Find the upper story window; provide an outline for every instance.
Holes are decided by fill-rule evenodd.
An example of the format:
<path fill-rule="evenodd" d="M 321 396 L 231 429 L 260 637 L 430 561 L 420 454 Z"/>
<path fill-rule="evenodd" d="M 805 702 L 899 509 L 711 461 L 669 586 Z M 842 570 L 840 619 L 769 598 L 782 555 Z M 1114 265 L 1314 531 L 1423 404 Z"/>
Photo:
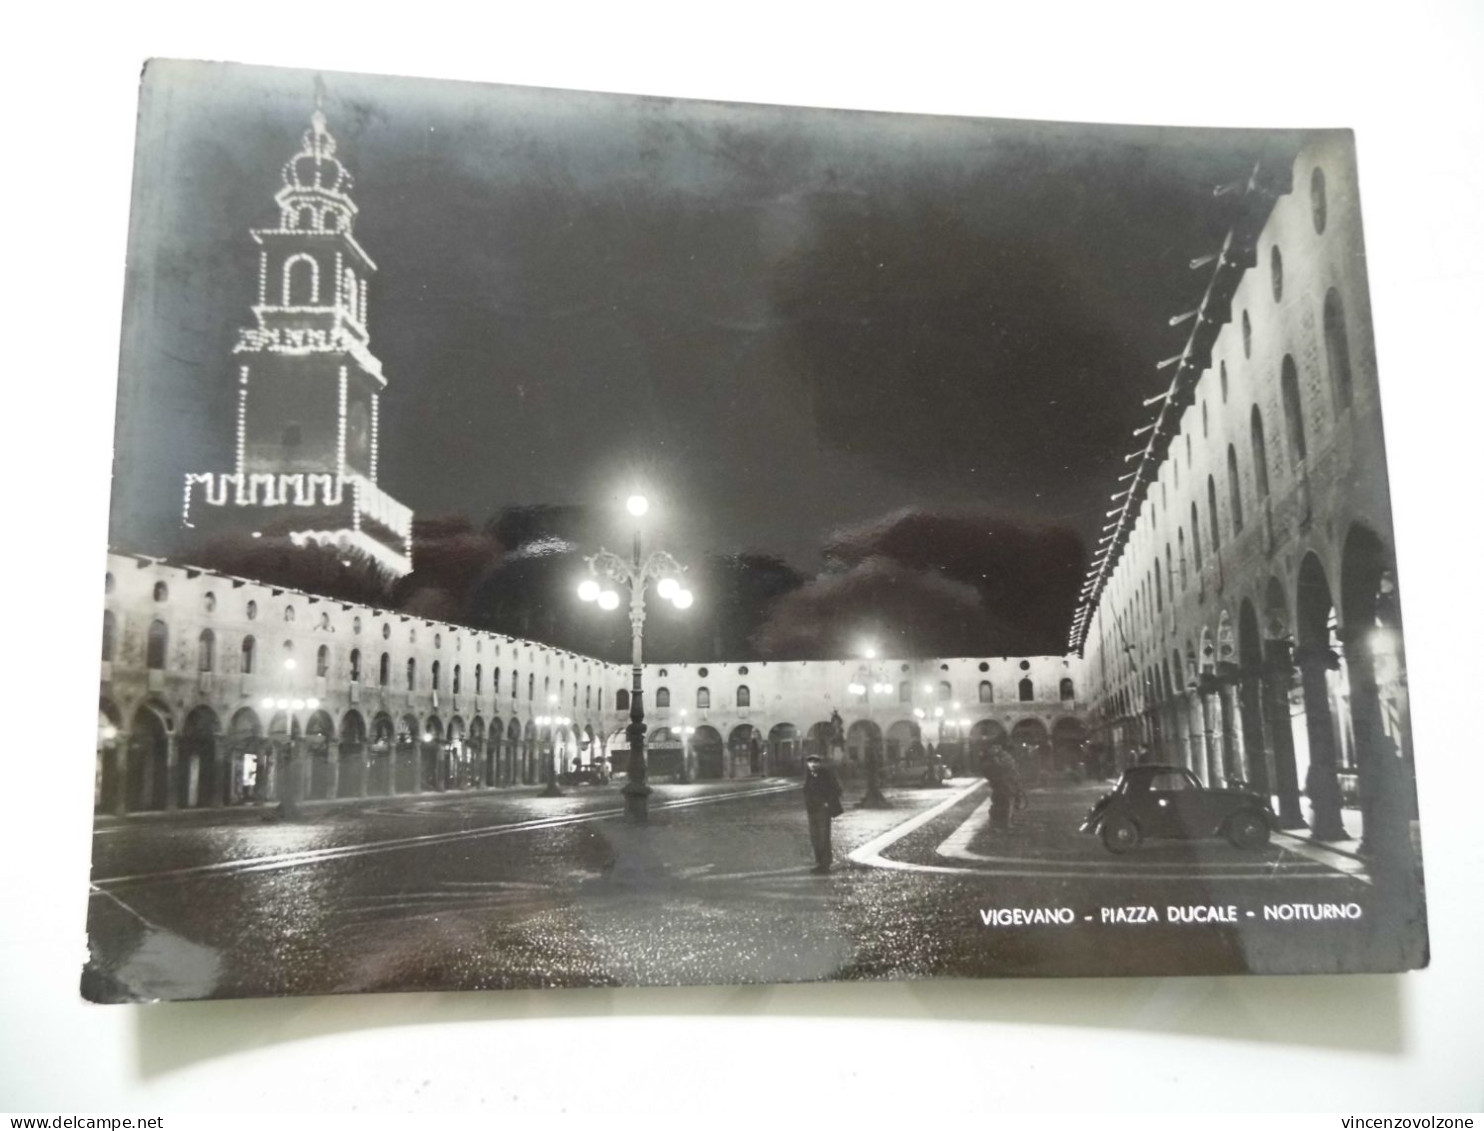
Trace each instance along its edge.
<path fill-rule="evenodd" d="M 203 609 L 208 614 L 214 612 L 216 605 L 216 597 L 214 592 L 208 591 L 203 596 Z"/>
<path fill-rule="evenodd" d="M 668 687 L 659 687 L 656 692 L 655 704 L 657 708 L 662 709 L 671 707 L 671 695 Z"/>
<path fill-rule="evenodd" d="M 1267 498 L 1269 491 L 1268 459 L 1266 450 L 1265 433 L 1259 408 L 1254 405 L 1251 416 L 1251 438 L 1256 494 L 1259 499 Z"/>
<path fill-rule="evenodd" d="M 1059 689 L 1059 696 L 1061 701 L 1072 701 L 1075 697 L 1074 681 L 1069 677 L 1065 677 L 1060 680 Z"/>
<path fill-rule="evenodd" d="M 696 696 L 696 707 L 700 710 L 710 709 L 711 703 L 710 693 L 707 687 L 703 686 L 697 689 Z"/>
<path fill-rule="evenodd" d="M 285 607 L 284 614 L 284 621 L 287 623 L 293 623 L 296 619 L 296 612 L 293 605 L 289 605 Z"/>
<path fill-rule="evenodd" d="M 990 681 L 985 680 L 980 682 L 978 688 L 978 701 L 982 704 L 988 704 L 993 702 L 993 688 Z"/>
<path fill-rule="evenodd" d="M 409 658 L 406 662 L 406 689 L 413 692 L 416 688 L 416 658 Z"/>
<path fill-rule="evenodd" d="M 329 674 L 330 658 L 330 651 L 328 645 L 322 645 L 317 649 L 316 658 L 316 677 L 327 677 Z"/>
<path fill-rule="evenodd" d="M 1228 372 L 1227 365 L 1224 359 L 1220 362 L 1219 369 L 1220 394 L 1223 405 L 1227 402 L 1228 394 Z"/>
<path fill-rule="evenodd" d="M 938 682 L 938 694 L 941 700 L 946 701 L 951 700 L 953 695 L 952 684 L 947 680 Z"/>
<path fill-rule="evenodd" d="M 474 671 L 474 691 L 477 696 L 483 693 L 482 680 L 482 664 L 476 664 Z"/>
<path fill-rule="evenodd" d="M 240 650 L 241 654 L 240 667 L 242 674 L 251 674 L 255 671 L 256 641 L 252 635 L 248 635 L 243 638 Z"/>
<path fill-rule="evenodd" d="M 1270 273 L 1273 298 L 1275 302 L 1282 302 L 1284 278 L 1283 273 L 1283 260 L 1280 248 L 1275 244 L 1271 249 L 1270 256 Z"/>
<path fill-rule="evenodd" d="M 744 685 L 740 685 L 737 689 L 736 696 L 736 706 L 739 708 L 746 708 L 750 707 L 750 690 L 748 686 Z"/>
<path fill-rule="evenodd" d="M 1229 481 L 1229 503 L 1234 534 L 1241 533 L 1244 524 L 1238 463 L 1234 445 L 1228 444 L 1227 462 Z"/>
<path fill-rule="evenodd" d="M 359 649 L 353 649 L 350 654 L 349 659 L 349 677 L 351 682 L 355 683 L 359 683 L 362 677 L 361 664 L 361 653 Z"/>
<path fill-rule="evenodd" d="M 386 688 L 390 683 L 391 659 L 389 653 L 383 652 L 380 657 L 379 663 L 378 678 L 379 686 Z"/>
<path fill-rule="evenodd" d="M 1296 465 L 1303 462 L 1308 454 L 1296 366 L 1291 355 L 1285 355 L 1282 364 L 1280 381 L 1291 460 Z"/>
<path fill-rule="evenodd" d="M 102 651 L 102 662 L 112 662 L 116 649 L 116 620 L 114 614 L 110 611 L 105 611 L 103 618 Z"/>
<path fill-rule="evenodd" d="M 451 690 L 454 695 L 460 694 L 461 690 L 461 665 L 456 664 L 453 670 Z"/>
<path fill-rule="evenodd" d="M 147 668 L 154 670 L 163 670 L 166 666 L 166 660 L 168 640 L 168 628 L 162 620 L 155 620 L 150 623 L 147 637 L 146 660 Z"/>
<path fill-rule="evenodd" d="M 1213 553 L 1220 550 L 1221 542 L 1217 491 L 1213 475 L 1208 475 L 1208 508 L 1210 519 L 1210 536 Z"/>
<path fill-rule="evenodd" d="M 1252 328 L 1249 313 L 1244 308 L 1241 319 L 1241 328 L 1244 357 L 1250 360 L 1252 344 Z"/>
<path fill-rule="evenodd" d="M 215 636 L 211 629 L 207 629 L 202 631 L 198 639 L 198 671 L 203 672 L 213 672 L 215 665 Z"/>
<path fill-rule="evenodd" d="M 1028 676 L 1020 680 L 1018 686 L 1018 693 L 1019 701 L 1026 702 L 1034 701 L 1034 686 L 1032 681 Z"/>
<path fill-rule="evenodd" d="M 169 595 L 168 585 L 163 581 L 155 582 L 153 589 L 153 600 L 158 603 L 167 602 Z"/>
<path fill-rule="evenodd" d="M 1353 398 L 1351 362 L 1342 301 L 1336 288 L 1330 288 L 1326 293 L 1323 316 L 1326 354 L 1335 401 L 1341 409 L 1348 407 Z"/>
<path fill-rule="evenodd" d="M 622 711 L 630 709 L 630 695 L 628 689 L 619 689 L 616 695 L 616 709 Z"/>
<path fill-rule="evenodd" d="M 1316 166 L 1312 171 L 1310 184 L 1312 220 L 1316 233 L 1323 234 L 1327 224 L 1327 192 L 1325 174 L 1321 167 Z"/>
<path fill-rule="evenodd" d="M 435 660 L 431 666 L 431 689 L 436 692 L 440 689 L 441 665 L 439 661 Z"/>
<path fill-rule="evenodd" d="M 912 685 L 910 680 L 901 680 L 898 685 L 898 694 L 899 702 L 904 703 L 910 703 L 912 699 Z"/>

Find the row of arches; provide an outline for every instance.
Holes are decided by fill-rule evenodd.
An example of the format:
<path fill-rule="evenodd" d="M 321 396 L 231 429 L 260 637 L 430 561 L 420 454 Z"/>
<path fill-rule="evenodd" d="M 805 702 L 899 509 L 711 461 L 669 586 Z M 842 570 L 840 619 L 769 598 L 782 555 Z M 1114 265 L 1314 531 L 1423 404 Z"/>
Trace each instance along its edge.
<path fill-rule="evenodd" d="M 328 712 L 262 712 L 244 706 L 224 721 L 210 706 L 197 706 L 177 722 L 167 704 L 151 697 L 126 716 L 107 698 L 100 701 L 94 807 L 113 813 L 280 802 L 285 798 L 322 800 L 537 783 L 547 773 L 562 774 L 580 764 L 605 761 L 604 741 L 589 726 L 538 727 L 531 721 L 451 717 L 347 711 L 337 723 Z"/>
<path fill-rule="evenodd" d="M 1164 655 L 1143 654 L 1137 678 L 1123 681 L 1099 708 L 1121 727 L 1123 756 L 1182 762 L 1212 783 L 1243 782 L 1274 798 L 1281 821 L 1291 826 L 1309 824 L 1320 839 L 1345 839 L 1347 809 L 1358 815 L 1367 849 L 1404 854 L 1407 824 L 1414 811 L 1407 681 L 1396 576 L 1389 547 L 1371 528 L 1356 522 L 1346 532 L 1335 572 L 1314 548 L 1301 555 L 1290 583 L 1272 573 L 1217 620 Z"/>

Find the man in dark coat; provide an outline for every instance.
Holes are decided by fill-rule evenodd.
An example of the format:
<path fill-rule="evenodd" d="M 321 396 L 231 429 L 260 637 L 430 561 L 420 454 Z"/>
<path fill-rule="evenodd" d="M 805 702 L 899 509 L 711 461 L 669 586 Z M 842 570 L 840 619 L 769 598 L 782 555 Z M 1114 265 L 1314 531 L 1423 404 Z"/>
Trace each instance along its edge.
<path fill-rule="evenodd" d="M 991 789 L 990 828 L 997 830 L 1009 830 L 1012 808 L 1017 805 L 1024 806 L 1024 795 L 1015 762 L 1007 751 L 999 750 L 990 756 L 985 772 Z"/>
<path fill-rule="evenodd" d="M 830 871 L 833 861 L 831 842 L 831 823 L 833 818 L 842 814 L 841 787 L 836 776 L 818 754 L 810 754 L 806 759 L 806 772 L 804 780 L 804 800 L 809 823 L 810 836 L 816 861 L 815 873 L 825 873 Z"/>

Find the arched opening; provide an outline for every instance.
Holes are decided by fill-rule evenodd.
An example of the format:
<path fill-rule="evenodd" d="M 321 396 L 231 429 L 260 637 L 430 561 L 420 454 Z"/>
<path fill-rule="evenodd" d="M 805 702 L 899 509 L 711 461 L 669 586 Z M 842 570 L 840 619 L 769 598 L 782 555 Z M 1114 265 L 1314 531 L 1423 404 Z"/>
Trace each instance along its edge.
<path fill-rule="evenodd" d="M 227 803 L 227 776 L 219 762 L 218 739 L 221 729 L 217 715 L 208 707 L 198 706 L 188 714 L 183 724 L 180 741 L 176 804 L 181 808 L 198 807 L 218 807 Z"/>
<path fill-rule="evenodd" d="M 898 720 L 888 727 L 885 737 L 885 754 L 887 766 L 894 766 L 900 764 L 921 764 L 925 758 L 925 749 L 921 742 L 921 728 L 917 722 L 910 720 Z"/>
<path fill-rule="evenodd" d="M 750 708 L 751 704 L 750 693 L 750 688 L 746 685 L 739 685 L 736 692 L 736 707 L 740 709 Z"/>
<path fill-rule="evenodd" d="M 1355 742 L 1358 776 L 1358 795 L 1363 827 L 1363 851 L 1399 874 L 1409 876 L 1412 857 L 1408 822 L 1416 815 L 1406 667 L 1399 594 L 1392 557 L 1382 539 L 1371 529 L 1356 523 L 1346 534 L 1341 563 L 1341 591 L 1351 727 Z"/>
<path fill-rule="evenodd" d="M 407 715 L 402 717 L 398 724 L 394 754 L 394 777 L 393 792 L 402 793 L 418 792 L 421 788 L 419 755 L 421 727 L 415 716 Z"/>
<path fill-rule="evenodd" d="M 312 713 L 305 726 L 304 753 L 306 763 L 304 777 L 305 796 L 311 799 L 330 798 L 336 796 L 338 766 L 333 748 L 335 741 L 335 731 L 333 719 L 323 710 Z"/>
<path fill-rule="evenodd" d="M 854 721 L 848 726 L 845 736 L 845 756 L 850 763 L 863 766 L 868 758 L 873 755 L 880 760 L 884 747 L 880 727 L 872 721 L 863 719 Z"/>
<path fill-rule="evenodd" d="M 748 724 L 742 724 L 732 729 L 727 739 L 731 776 L 760 776 L 763 771 L 763 749 L 761 733 L 755 727 Z"/>
<path fill-rule="evenodd" d="M 373 718 L 367 764 L 367 794 L 374 796 L 385 796 L 395 792 L 397 751 L 398 747 L 398 728 L 392 717 L 384 712 L 379 712 Z"/>
<path fill-rule="evenodd" d="M 711 700 L 709 688 L 703 686 L 698 688 L 696 694 L 696 708 L 699 710 L 708 710 L 711 705 Z"/>
<path fill-rule="evenodd" d="M 696 765 L 696 777 L 703 780 L 718 779 L 724 777 L 725 767 L 724 745 L 720 733 L 711 726 L 703 725 L 697 727 L 691 739 L 691 747 Z"/>
<path fill-rule="evenodd" d="M 1018 683 L 1018 700 L 1022 702 L 1029 702 L 1034 701 L 1035 694 L 1033 681 L 1028 676 L 1022 678 Z"/>
<path fill-rule="evenodd" d="M 362 714 L 352 709 L 344 714 L 339 727 L 339 765 L 335 797 L 346 798 L 366 796 L 369 791 L 368 766 L 369 751 L 366 724 Z"/>
<path fill-rule="evenodd" d="M 135 710 L 129 732 L 126 759 L 125 786 L 125 809 L 131 812 L 165 809 L 167 805 L 169 785 L 169 717 L 150 704 L 144 704 Z"/>
<path fill-rule="evenodd" d="M 987 680 L 981 680 L 978 685 L 978 702 L 981 704 L 992 704 L 994 700 L 993 693 L 993 686 L 991 682 Z"/>
<path fill-rule="evenodd" d="M 1069 677 L 1063 677 L 1059 682 L 1059 699 L 1063 702 L 1069 702 L 1075 700 L 1075 688 L 1074 681 Z"/>
<path fill-rule="evenodd" d="M 317 305 L 319 301 L 320 285 L 318 265 L 314 258 L 306 253 L 298 253 L 285 261 L 283 272 L 283 305 L 289 307 L 305 307 Z"/>
<path fill-rule="evenodd" d="M 1075 772 L 1096 779 L 1102 776 L 1100 767 L 1096 765 L 1088 744 L 1085 724 L 1079 719 L 1066 717 L 1055 720 L 1051 733 L 1052 758 L 1056 770 L 1061 773 Z"/>
<path fill-rule="evenodd" d="M 658 709 L 668 709 L 671 705 L 670 689 L 667 687 L 661 687 L 656 690 L 655 697 L 655 707 Z"/>
<path fill-rule="evenodd" d="M 801 769 L 799 729 L 792 723 L 781 723 L 773 726 L 768 733 L 767 762 L 766 772 L 782 775 L 797 774 Z"/>
<path fill-rule="evenodd" d="M 1054 767 L 1052 746 L 1046 727 L 1039 719 L 1022 719 L 1014 724 L 1009 734 L 1009 748 L 1020 769 L 1023 778 L 1034 781 L 1052 771 Z"/>
<path fill-rule="evenodd" d="M 620 688 L 616 695 L 616 709 L 619 711 L 626 711 L 630 710 L 630 692 L 626 689 Z"/>
<path fill-rule="evenodd" d="M 215 664 L 216 643 L 214 632 L 210 629 L 204 629 L 198 637 L 198 650 L 197 663 L 198 671 L 204 673 L 214 672 Z"/>
<path fill-rule="evenodd" d="M 1301 683 L 1303 727 L 1295 733 L 1296 760 L 1310 807 L 1311 825 L 1318 840 L 1340 840 L 1348 836 L 1343 822 L 1341 774 L 1345 772 L 1348 743 L 1348 694 L 1338 640 L 1335 635 L 1335 610 L 1327 577 L 1317 555 L 1311 552 L 1301 561 L 1298 580 L 1295 622 L 1298 647 L 1295 654 Z"/>
<path fill-rule="evenodd" d="M 230 804 L 244 804 L 252 802 L 265 801 L 268 779 L 266 743 L 262 724 L 256 712 L 249 708 L 243 708 L 234 713 L 228 727 L 226 758 L 230 771 L 228 800 Z"/>

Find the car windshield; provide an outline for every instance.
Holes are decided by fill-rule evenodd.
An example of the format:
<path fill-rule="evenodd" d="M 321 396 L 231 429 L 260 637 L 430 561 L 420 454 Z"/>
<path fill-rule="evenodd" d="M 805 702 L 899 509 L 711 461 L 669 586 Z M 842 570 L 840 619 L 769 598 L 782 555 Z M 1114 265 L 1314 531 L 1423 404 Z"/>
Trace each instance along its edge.
<path fill-rule="evenodd" d="M 1169 772 L 1157 774 L 1152 776 L 1149 787 L 1152 791 L 1167 792 L 1196 790 L 1199 786 L 1184 772 Z"/>

